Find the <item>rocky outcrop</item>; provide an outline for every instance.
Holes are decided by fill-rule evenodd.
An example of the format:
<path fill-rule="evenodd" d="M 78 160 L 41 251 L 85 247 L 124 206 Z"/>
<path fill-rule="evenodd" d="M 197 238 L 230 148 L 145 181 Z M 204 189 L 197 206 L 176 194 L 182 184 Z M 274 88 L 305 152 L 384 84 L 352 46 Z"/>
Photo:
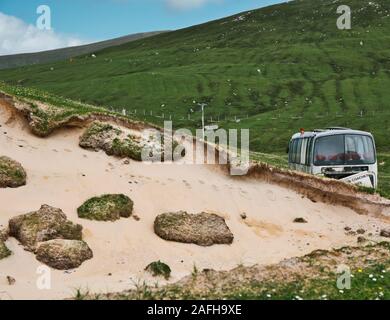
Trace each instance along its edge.
<path fill-rule="evenodd" d="M 22 186 L 26 184 L 26 178 L 27 176 L 25 171 L 21 164 L 7 157 L 3 156 L 0 159 L 0 188 L 5 188 L 9 187 L 12 188 L 16 188 Z"/>
<path fill-rule="evenodd" d="M 9 222 L 9 231 L 10 235 L 18 239 L 21 244 L 24 245 L 27 250 L 35 251 L 38 243 L 54 239 L 63 239 L 82 240 L 82 226 L 69 221 L 61 209 L 54 208 L 47 205 L 43 205 L 38 211 L 22 215 L 12 218 Z"/>
<path fill-rule="evenodd" d="M 78 216 L 85 219 L 101 221 L 114 221 L 120 219 L 121 217 L 128 218 L 130 217 L 133 211 L 133 201 L 128 197 L 122 194 L 109 194 L 98 197 L 91 198 L 78 208 Z"/>
<path fill-rule="evenodd" d="M 175 241 L 185 243 L 191 243 L 203 246 L 210 246 L 216 244 L 230 244 L 233 242 L 234 236 L 226 224 L 224 219 L 218 215 L 206 213 L 194 214 L 189 214 L 186 212 L 178 212 L 176 213 L 167 213 L 159 215 L 155 220 L 154 225 L 154 230 L 157 235 L 163 239 L 171 241 Z"/>
<path fill-rule="evenodd" d="M 39 261 L 53 268 L 60 270 L 67 270 L 76 268 L 80 266 L 83 262 L 92 258 L 93 256 L 92 250 L 89 247 L 84 241 L 74 240 L 55 239 L 47 241 L 39 245 L 37 251 L 36 256 Z"/>
<path fill-rule="evenodd" d="M 31 88 L 22 89 L 22 93 L 18 87 L 19 95 L 16 97 L 12 87 L 5 88 L 3 83 L 0 90 L 0 105 L 10 111 L 15 115 L 20 116 L 28 122 L 28 125 L 34 135 L 41 137 L 47 137 L 55 131 L 64 127 L 80 127 L 92 121 L 109 121 L 130 129 L 139 130 L 150 128 L 160 130 L 157 126 L 144 122 L 134 120 L 116 113 L 109 112 L 108 110 L 70 100 L 65 100 L 61 99 L 61 103 L 58 103 L 58 97 L 45 93 L 45 97 L 51 101 L 46 103 L 31 98 Z M 13 93 L 6 93 L 2 90 L 10 91 Z M 65 106 L 59 106 L 65 102 Z M 37 93 L 42 95 L 42 92 Z"/>

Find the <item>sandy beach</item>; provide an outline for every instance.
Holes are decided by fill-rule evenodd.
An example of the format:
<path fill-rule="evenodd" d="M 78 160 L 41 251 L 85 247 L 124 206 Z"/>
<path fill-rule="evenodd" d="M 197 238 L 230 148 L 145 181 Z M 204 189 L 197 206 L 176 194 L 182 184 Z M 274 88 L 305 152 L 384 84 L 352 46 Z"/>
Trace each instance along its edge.
<path fill-rule="evenodd" d="M 143 270 L 152 261 L 162 260 L 172 268 L 171 283 L 191 273 L 195 267 L 199 269 L 229 270 L 240 264 L 247 265 L 277 263 L 283 259 L 306 254 L 316 249 L 327 249 L 356 244 L 358 237 L 345 234 L 344 227 L 362 228 L 375 236 L 380 228 L 387 225 L 384 221 L 357 213 L 347 208 L 313 202 L 297 193 L 278 186 L 255 180 L 230 177 L 213 166 L 203 165 L 157 164 L 150 165 L 132 161 L 128 165 L 121 159 L 107 156 L 104 152 L 94 152 L 81 149 L 77 144 L 84 129 L 62 129 L 45 139 L 33 136 L 26 125 L 18 119 L 11 119 L 8 112 L 0 107 L 0 155 L 5 155 L 21 163 L 28 174 L 27 185 L 16 189 L 0 189 L 0 228 L 7 226 L 9 218 L 36 210 L 44 203 L 62 209 L 71 221 L 81 224 L 84 228 L 84 239 L 92 249 L 94 257 L 74 271 L 51 271 L 51 290 L 39 290 L 36 285 L 39 263 L 33 254 L 24 250 L 13 237 L 5 243 L 13 253 L 10 257 L 0 261 L 0 299 L 59 299 L 72 297 L 76 289 L 89 290 L 95 293 L 115 292 L 131 288 L 143 282 L 164 284 L 165 280 L 154 278 Z M 153 223 L 156 216 L 165 212 L 174 212 L 182 210 L 195 214 L 203 211 L 215 213 L 225 218 L 227 224 L 234 235 L 233 245 L 218 245 L 207 247 L 164 241 L 153 233 Z M 94 222 L 78 218 L 76 209 L 88 198 L 107 193 L 124 193 L 135 202 L 134 212 L 141 220 L 124 219 L 114 222 Z M 304 217 L 309 222 L 305 224 L 292 223 L 296 217 Z M 17 282 L 13 285 L 8 285 L 6 276 L 14 277 Z M 245 221 L 241 217 L 242 212 L 248 216 Z"/>

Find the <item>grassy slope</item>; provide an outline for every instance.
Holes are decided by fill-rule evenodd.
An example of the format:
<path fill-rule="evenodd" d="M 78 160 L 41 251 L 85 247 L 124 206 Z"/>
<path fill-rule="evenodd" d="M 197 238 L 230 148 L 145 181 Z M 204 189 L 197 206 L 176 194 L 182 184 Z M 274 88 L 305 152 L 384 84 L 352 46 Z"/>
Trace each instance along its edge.
<path fill-rule="evenodd" d="M 301 0 L 273 6 L 182 30 L 161 35 L 105 50 L 97 54 L 97 59 L 83 56 L 74 60 L 44 65 L 1 71 L 0 78 L 10 82 L 39 88 L 74 99 L 131 111 L 137 110 L 138 117 L 160 124 L 163 120 L 154 115 L 172 116 L 176 127 L 200 127 L 200 115 L 193 101 L 209 101 L 211 105 L 207 109 L 207 117 L 219 118 L 223 127 L 251 127 L 251 146 L 253 150 L 267 152 L 282 152 L 291 134 L 301 127 L 309 128 L 338 125 L 374 131 L 380 151 L 390 151 L 390 115 L 389 111 L 390 87 L 390 1 L 345 0 L 341 3 L 331 0 Z M 336 28 L 336 7 L 341 4 L 348 4 L 352 7 L 353 28 L 349 31 L 341 31 Z M 191 109 L 195 110 L 189 122 L 187 116 Z M 241 123 L 227 120 L 236 118 L 241 119 Z M 364 118 L 357 116 L 363 110 Z"/>

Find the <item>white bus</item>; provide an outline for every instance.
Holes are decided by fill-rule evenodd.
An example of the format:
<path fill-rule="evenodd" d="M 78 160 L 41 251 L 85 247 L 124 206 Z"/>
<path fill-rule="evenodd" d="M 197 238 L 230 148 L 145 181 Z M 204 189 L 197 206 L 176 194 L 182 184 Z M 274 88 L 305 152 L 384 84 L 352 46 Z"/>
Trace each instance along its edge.
<path fill-rule="evenodd" d="M 375 142 L 371 133 L 344 128 L 336 127 L 306 132 L 302 129 L 300 133 L 295 134 L 290 141 L 288 149 L 289 159 L 289 166 L 291 169 L 315 175 L 320 175 L 371 188 L 377 188 L 378 182 L 378 169 Z"/>

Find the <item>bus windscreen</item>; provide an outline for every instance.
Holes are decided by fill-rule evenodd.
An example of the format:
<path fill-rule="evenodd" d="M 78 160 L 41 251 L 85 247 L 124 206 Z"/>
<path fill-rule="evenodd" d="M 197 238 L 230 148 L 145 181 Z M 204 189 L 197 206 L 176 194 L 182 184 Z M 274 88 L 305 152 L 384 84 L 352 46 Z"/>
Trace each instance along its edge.
<path fill-rule="evenodd" d="M 335 165 L 349 165 L 372 164 L 376 163 L 375 149 L 373 141 L 371 137 L 364 135 L 352 134 L 354 135 L 337 135 L 322 137 L 316 140 L 314 151 L 314 165 L 318 166 Z"/>

